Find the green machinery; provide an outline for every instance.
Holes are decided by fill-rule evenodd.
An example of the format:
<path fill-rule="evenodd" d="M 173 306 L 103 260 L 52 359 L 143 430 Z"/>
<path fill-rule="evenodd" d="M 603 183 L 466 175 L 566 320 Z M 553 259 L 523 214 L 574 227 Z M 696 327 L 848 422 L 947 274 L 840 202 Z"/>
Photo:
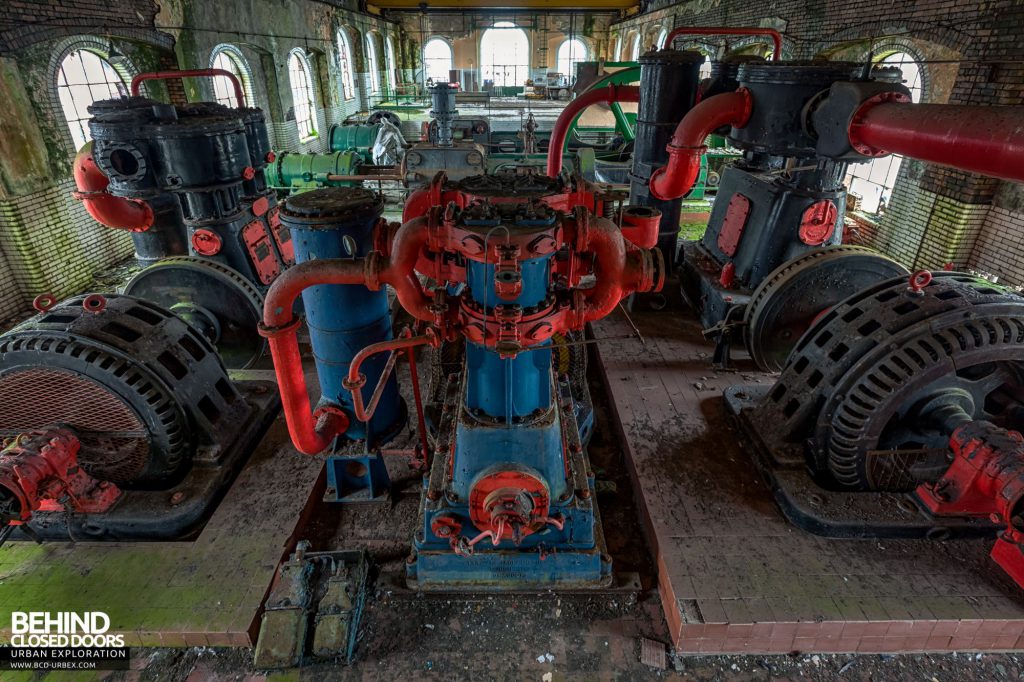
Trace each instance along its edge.
<path fill-rule="evenodd" d="M 336 179 L 340 177 L 350 177 L 359 173 L 359 165 L 373 165 L 372 150 L 381 127 L 380 122 L 331 126 L 328 137 L 331 153 L 306 153 L 276 152 L 274 161 L 267 166 L 266 175 L 268 185 L 275 189 L 288 191 L 292 193 L 330 186 L 356 186 L 358 181 Z"/>

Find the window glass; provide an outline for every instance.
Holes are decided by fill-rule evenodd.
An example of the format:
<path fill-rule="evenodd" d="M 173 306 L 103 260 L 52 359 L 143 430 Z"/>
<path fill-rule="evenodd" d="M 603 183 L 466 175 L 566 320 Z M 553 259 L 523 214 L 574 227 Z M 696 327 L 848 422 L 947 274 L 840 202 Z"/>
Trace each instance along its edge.
<path fill-rule="evenodd" d="M 84 49 L 70 51 L 62 60 L 56 73 L 58 96 L 77 151 L 92 138 L 87 124 L 91 116 L 88 112 L 88 107 L 96 101 L 124 96 L 128 95 L 128 88 L 124 80 L 109 62 L 94 52 Z"/>
<path fill-rule="evenodd" d="M 878 216 L 883 215 L 891 201 L 893 189 L 904 157 L 894 154 L 860 164 L 851 164 L 847 172 L 846 181 L 849 193 L 857 197 L 857 210 L 863 213 Z M 904 84 L 910 89 L 912 101 L 916 103 L 921 101 L 923 93 L 921 66 L 912 56 L 904 52 L 896 52 L 890 54 L 877 62 L 878 66 L 897 67 L 902 71 Z"/>
<path fill-rule="evenodd" d="M 423 58 L 425 79 L 429 79 L 436 83 L 449 81 L 449 72 L 453 67 L 453 54 L 451 46 L 445 41 L 439 38 L 431 38 L 423 47 Z"/>
<path fill-rule="evenodd" d="M 315 103 L 309 64 L 305 56 L 297 51 L 293 51 L 289 59 L 289 74 L 293 103 L 294 115 L 301 142 L 317 136 L 313 121 L 314 101 Z"/>
<path fill-rule="evenodd" d="M 529 42 L 525 31 L 511 22 L 496 22 L 493 27 L 485 30 L 481 38 L 481 65 L 482 79 L 493 81 L 495 86 L 522 86 L 529 77 Z"/>

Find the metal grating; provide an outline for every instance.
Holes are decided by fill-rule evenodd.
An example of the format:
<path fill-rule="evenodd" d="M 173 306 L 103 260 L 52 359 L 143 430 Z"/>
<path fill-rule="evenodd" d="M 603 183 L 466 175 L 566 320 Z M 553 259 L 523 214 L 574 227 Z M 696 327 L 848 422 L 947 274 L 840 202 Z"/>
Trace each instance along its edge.
<path fill-rule="evenodd" d="M 10 371 L 0 376 L 0 435 L 6 437 L 55 424 L 67 425 L 76 431 L 82 444 L 79 461 L 90 474 L 101 479 L 119 483 L 129 480 L 144 468 L 149 458 L 149 433 L 132 408 L 113 392 L 89 378 L 68 372 L 46 368 L 33 367 L 27 369 Z"/>

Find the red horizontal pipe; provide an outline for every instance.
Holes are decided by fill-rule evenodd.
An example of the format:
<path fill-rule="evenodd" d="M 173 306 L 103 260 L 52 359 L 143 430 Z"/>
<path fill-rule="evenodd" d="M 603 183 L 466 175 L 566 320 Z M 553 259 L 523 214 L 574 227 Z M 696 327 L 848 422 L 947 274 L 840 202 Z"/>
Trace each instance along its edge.
<path fill-rule="evenodd" d="M 684 196 L 693 186 L 699 173 L 700 159 L 706 148 L 704 143 L 708 135 L 722 126 L 744 127 L 749 119 L 754 104 L 748 90 L 741 88 L 735 92 L 716 95 L 703 100 L 691 109 L 680 122 L 667 148 L 669 155 L 668 164 L 653 173 L 649 183 L 651 194 L 660 200 L 671 200 Z"/>
<path fill-rule="evenodd" d="M 928 162 L 1016 182 L 1024 182 L 1024 106 L 985 106 L 897 103 L 882 103 L 868 101 L 855 113 L 848 131 L 850 142 L 857 151 L 872 156 L 894 153 Z"/>
<path fill-rule="evenodd" d="M 132 96 L 139 96 L 142 82 L 153 80 L 162 80 L 191 77 L 208 77 L 222 76 L 228 78 L 231 83 L 240 107 L 246 107 L 246 101 L 240 81 L 235 74 L 227 70 L 211 68 L 209 69 L 173 70 L 143 73 L 133 77 L 130 86 Z"/>
<path fill-rule="evenodd" d="M 589 106 L 599 103 L 626 102 L 639 102 L 640 89 L 636 86 L 622 86 L 610 85 L 606 88 L 600 88 L 586 92 L 570 102 L 558 117 L 551 132 L 549 143 L 546 174 L 550 177 L 555 177 L 561 172 L 566 136 L 573 121 Z"/>
<path fill-rule="evenodd" d="M 400 304 L 418 319 L 432 321 L 431 298 L 423 290 L 414 271 L 420 252 L 427 243 L 427 223 L 423 217 L 404 224 L 398 231 L 392 246 L 392 259 L 317 259 L 293 266 L 279 276 L 267 292 L 260 332 L 267 337 L 282 400 L 282 408 L 293 444 L 304 454 L 316 454 L 323 451 L 336 436 L 344 432 L 349 423 L 342 413 L 322 410 L 317 416 L 312 412 L 297 340 L 298 319 L 293 316 L 294 301 L 304 289 L 319 285 L 369 285 L 389 284 L 394 288 Z"/>
<path fill-rule="evenodd" d="M 679 27 L 672 30 L 668 35 L 662 49 L 671 49 L 674 41 L 677 37 L 684 35 L 731 35 L 735 36 L 744 35 L 758 35 L 770 37 L 774 45 L 773 54 L 773 59 L 778 62 L 781 58 L 782 42 L 782 36 L 777 30 L 766 28 L 736 27 Z"/>
<path fill-rule="evenodd" d="M 152 226 L 154 219 L 152 208 L 144 201 L 111 195 L 108 191 L 109 179 L 97 166 L 92 154 L 93 142 L 89 141 L 76 155 L 73 166 L 73 174 L 77 190 L 73 196 L 82 202 L 88 213 L 98 222 L 108 227 L 136 232 L 144 232 Z"/>

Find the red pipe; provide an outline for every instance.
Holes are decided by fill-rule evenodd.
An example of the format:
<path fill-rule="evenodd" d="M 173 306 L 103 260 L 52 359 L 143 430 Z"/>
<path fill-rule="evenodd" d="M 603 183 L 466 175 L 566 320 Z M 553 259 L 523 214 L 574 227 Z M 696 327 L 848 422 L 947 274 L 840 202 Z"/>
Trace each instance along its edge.
<path fill-rule="evenodd" d="M 872 98 L 859 107 L 847 131 L 853 148 L 869 157 L 895 153 L 928 162 L 1016 182 L 1024 182 L 1024 106 L 985 106 L 901 103 L 887 102 L 882 98 Z"/>
<path fill-rule="evenodd" d="M 73 174 L 77 189 L 73 194 L 74 198 L 81 201 L 89 214 L 98 222 L 108 227 L 136 232 L 144 232 L 153 225 L 154 215 L 151 207 L 144 201 L 111 195 L 107 190 L 109 183 L 107 176 L 98 168 L 92 155 L 93 143 L 89 141 L 76 155 L 73 166 Z"/>
<path fill-rule="evenodd" d="M 319 259 L 299 264 L 284 271 L 267 291 L 260 333 L 267 338 L 282 399 L 282 408 L 293 444 L 304 454 L 316 454 L 324 450 L 335 437 L 347 429 L 349 422 L 342 411 L 327 408 L 312 412 L 297 339 L 298 320 L 292 313 L 296 298 L 306 288 L 318 285 L 361 285 L 376 289 L 382 282 L 394 287 L 401 306 L 419 319 L 432 321 L 431 298 L 424 292 L 414 271 L 419 254 L 427 241 L 427 223 L 425 218 L 420 218 L 402 226 L 396 235 L 390 260 L 382 258 L 338 259 Z"/>
<path fill-rule="evenodd" d="M 610 85 L 606 88 L 601 88 L 584 93 L 569 103 L 556 120 L 550 136 L 548 153 L 546 174 L 550 177 L 556 177 L 561 171 L 565 142 L 569 127 L 582 111 L 593 104 L 619 102 L 639 102 L 640 90 L 638 86 L 622 86 Z"/>
<path fill-rule="evenodd" d="M 359 371 L 363 362 L 373 355 L 384 352 L 392 351 L 392 358 L 395 351 L 404 350 L 411 351 L 419 346 L 428 345 L 439 346 L 440 340 L 434 333 L 432 329 L 428 328 L 425 335 L 393 339 L 372 344 L 361 349 L 352 360 L 350 364 L 347 379 L 343 383 L 344 387 L 351 392 L 353 399 L 353 410 L 357 419 L 363 422 L 368 422 L 372 417 L 383 388 L 389 377 L 394 363 L 389 360 L 387 367 L 378 380 L 378 384 L 373 393 L 369 406 L 364 407 L 361 388 L 366 384 L 367 377 Z"/>
<path fill-rule="evenodd" d="M 242 86 L 237 76 L 228 70 L 211 68 L 209 69 L 175 70 L 142 73 L 133 77 L 130 86 L 132 96 L 139 96 L 142 82 L 153 80 L 163 80 L 188 77 L 221 76 L 228 78 L 234 90 L 236 99 L 239 103 L 239 108 L 247 106 Z"/>
<path fill-rule="evenodd" d="M 650 251 L 640 249 L 625 240 L 619 228 L 608 219 L 596 218 L 588 225 L 586 250 L 594 254 L 596 282 L 594 286 L 584 291 L 585 303 L 582 313 L 583 323 L 597 321 L 609 315 L 624 297 L 638 291 L 659 291 L 663 282 L 650 263 L 646 264 L 644 256 Z"/>
<path fill-rule="evenodd" d="M 266 295 L 260 333 L 268 339 L 282 402 L 282 408 L 293 444 L 301 452 L 312 455 L 322 452 L 335 437 L 347 430 L 348 422 L 341 413 L 332 411 L 314 415 L 311 409 L 296 332 L 300 322 L 292 313 L 295 300 L 301 291 L 308 287 L 321 284 L 366 284 L 366 259 L 318 259 L 290 267 L 278 276 Z"/>
<path fill-rule="evenodd" d="M 750 93 L 743 87 L 734 92 L 716 95 L 702 101 L 691 109 L 680 122 L 668 146 L 669 158 L 668 164 L 653 173 L 649 183 L 651 194 L 659 200 L 672 200 L 684 196 L 693 186 L 699 173 L 701 155 L 707 150 L 704 143 L 708 135 L 722 126 L 729 125 L 739 128 L 744 126 L 749 120 L 753 105 Z"/>
<path fill-rule="evenodd" d="M 778 62 L 781 58 L 782 44 L 782 35 L 776 30 L 768 28 L 730 27 L 679 27 L 672 30 L 668 35 L 662 49 L 672 49 L 672 45 L 677 36 L 688 35 L 731 35 L 735 36 L 746 35 L 757 35 L 770 37 L 774 45 L 773 54 L 773 60 Z"/>

